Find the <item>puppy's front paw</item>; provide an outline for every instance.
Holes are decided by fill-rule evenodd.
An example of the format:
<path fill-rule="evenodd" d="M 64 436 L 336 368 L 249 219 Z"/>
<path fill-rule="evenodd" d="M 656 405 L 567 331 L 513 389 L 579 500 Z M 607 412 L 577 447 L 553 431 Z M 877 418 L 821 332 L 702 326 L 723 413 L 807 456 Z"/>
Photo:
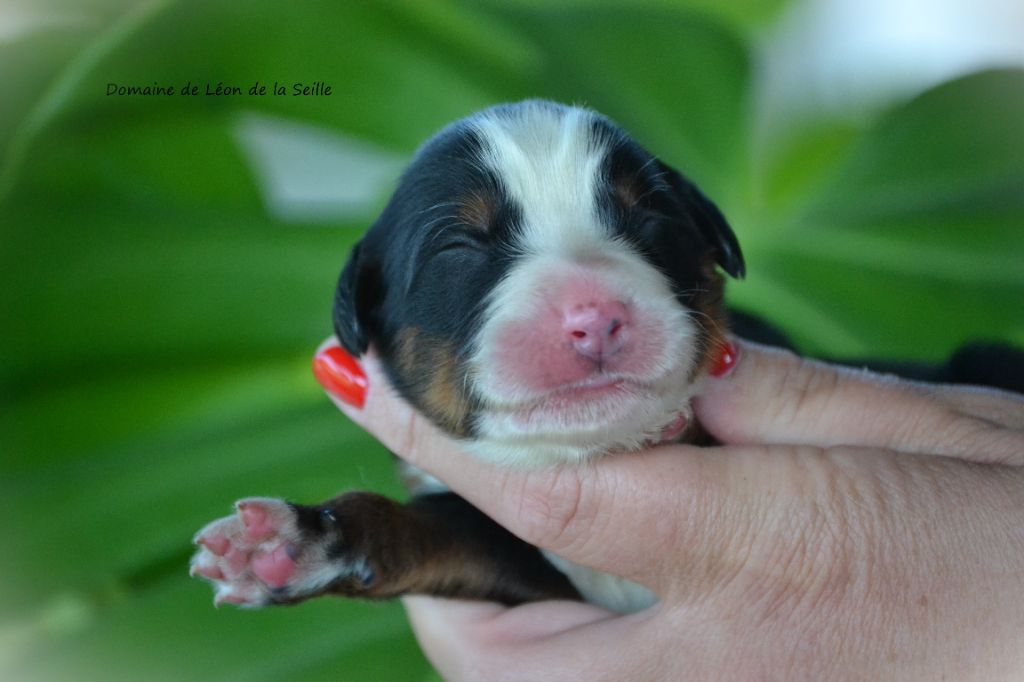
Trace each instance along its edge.
<path fill-rule="evenodd" d="M 365 559 L 339 555 L 337 546 L 341 539 L 335 531 L 334 513 L 328 508 L 306 507 L 271 498 L 247 498 L 236 503 L 234 514 L 210 523 L 196 534 L 194 541 L 199 547 L 191 562 L 190 574 L 210 580 L 215 590 L 214 604 L 230 603 L 245 607 L 258 607 L 270 604 L 293 603 L 321 594 L 340 582 L 362 585 L 371 582 L 373 575 Z"/>

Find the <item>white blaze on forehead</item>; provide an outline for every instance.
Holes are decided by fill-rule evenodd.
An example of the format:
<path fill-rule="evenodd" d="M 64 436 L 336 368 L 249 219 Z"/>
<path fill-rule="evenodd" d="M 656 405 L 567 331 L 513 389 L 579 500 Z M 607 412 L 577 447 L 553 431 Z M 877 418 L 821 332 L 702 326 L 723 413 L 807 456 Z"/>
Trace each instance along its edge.
<path fill-rule="evenodd" d="M 595 131 L 593 114 L 583 109 L 528 102 L 511 109 L 488 110 L 473 121 L 481 142 L 481 162 L 495 174 L 510 197 L 522 212 L 521 237 L 516 245 L 525 253 L 573 257 L 586 254 L 609 240 L 610 236 L 599 213 L 597 193 L 602 174 L 602 164 L 608 152 L 608 141 L 600 138 Z"/>

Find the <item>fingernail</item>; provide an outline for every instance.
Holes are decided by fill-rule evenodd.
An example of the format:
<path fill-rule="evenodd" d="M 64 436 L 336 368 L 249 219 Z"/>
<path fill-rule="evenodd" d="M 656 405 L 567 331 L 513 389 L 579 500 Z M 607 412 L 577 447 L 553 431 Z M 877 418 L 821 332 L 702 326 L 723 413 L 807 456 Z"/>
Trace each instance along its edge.
<path fill-rule="evenodd" d="M 313 372 L 316 378 L 323 388 L 336 397 L 357 408 L 362 408 L 365 402 L 368 385 L 367 377 L 355 359 L 339 346 L 331 346 L 319 352 L 313 360 Z"/>
<path fill-rule="evenodd" d="M 731 342 L 725 342 L 719 349 L 719 353 L 711 367 L 709 372 L 712 377 L 719 378 L 723 377 L 731 371 L 737 362 L 738 356 L 737 350 Z"/>

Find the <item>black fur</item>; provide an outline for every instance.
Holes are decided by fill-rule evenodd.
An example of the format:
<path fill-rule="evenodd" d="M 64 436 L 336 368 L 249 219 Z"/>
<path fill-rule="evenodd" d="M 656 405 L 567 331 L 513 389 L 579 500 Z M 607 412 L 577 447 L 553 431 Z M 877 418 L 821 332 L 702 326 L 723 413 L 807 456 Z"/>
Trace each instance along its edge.
<path fill-rule="evenodd" d="M 340 566 L 340 577 L 320 592 L 374 599 L 392 598 L 410 592 L 446 596 L 484 599 L 510 605 L 546 599 L 580 599 L 579 595 L 564 574 L 555 569 L 536 548 L 518 538 L 454 493 L 423 494 L 403 505 L 373 493 L 352 492 L 317 505 L 291 504 L 305 549 L 317 544 L 324 548 L 328 560 Z M 358 560 L 369 570 L 353 577 L 343 569 Z M 300 600 L 285 592 L 275 596 L 275 603 L 293 603 Z"/>
<path fill-rule="evenodd" d="M 732 277 L 739 279 L 745 277 L 745 263 L 736 237 L 720 210 L 691 182 L 674 169 L 663 163 L 659 164 L 674 192 L 676 204 L 687 207 L 686 212 L 700 231 L 707 243 L 715 250 L 717 263 Z"/>
<path fill-rule="evenodd" d="M 343 270 L 335 296 L 334 330 L 348 351 L 358 356 L 365 351 L 367 338 L 373 340 L 384 358 L 391 357 L 400 328 L 413 326 L 434 337 L 450 340 L 458 347 L 466 347 L 478 325 L 480 294 L 492 288 L 511 264 L 511 257 L 500 245 L 507 243 L 519 225 L 519 211 L 505 195 L 499 181 L 476 162 L 480 144 L 474 132 L 462 124 L 454 124 L 427 143 L 416 155 L 383 212 L 367 232 Z M 477 194 L 493 199 L 495 209 L 486 231 L 466 224 L 457 212 L 456 201 Z M 372 291 L 372 296 L 359 294 Z"/>

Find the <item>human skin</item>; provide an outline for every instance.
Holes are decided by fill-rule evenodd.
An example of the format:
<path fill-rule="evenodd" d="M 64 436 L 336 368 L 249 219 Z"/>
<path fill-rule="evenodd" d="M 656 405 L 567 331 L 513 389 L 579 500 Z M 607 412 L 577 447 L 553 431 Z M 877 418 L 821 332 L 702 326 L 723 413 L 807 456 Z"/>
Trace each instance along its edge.
<path fill-rule="evenodd" d="M 340 409 L 394 452 L 433 475 L 524 540 L 577 562 L 642 583 L 659 595 L 657 606 L 625 617 L 577 602 L 540 602 L 509 608 L 495 604 L 406 597 L 409 618 L 426 655 L 446 679 L 509 679 L 992 680 L 1024 678 L 1024 397 L 995 390 L 918 384 L 798 358 L 789 353 L 737 340 L 740 360 L 728 375 L 710 380 L 695 407 L 697 419 L 724 445 L 708 448 L 668 444 L 641 453 L 611 455 L 590 464 L 527 470 L 500 468 L 474 458 L 393 394 L 372 351 L 359 360 L 370 384 L 361 410 L 335 398 Z"/>

